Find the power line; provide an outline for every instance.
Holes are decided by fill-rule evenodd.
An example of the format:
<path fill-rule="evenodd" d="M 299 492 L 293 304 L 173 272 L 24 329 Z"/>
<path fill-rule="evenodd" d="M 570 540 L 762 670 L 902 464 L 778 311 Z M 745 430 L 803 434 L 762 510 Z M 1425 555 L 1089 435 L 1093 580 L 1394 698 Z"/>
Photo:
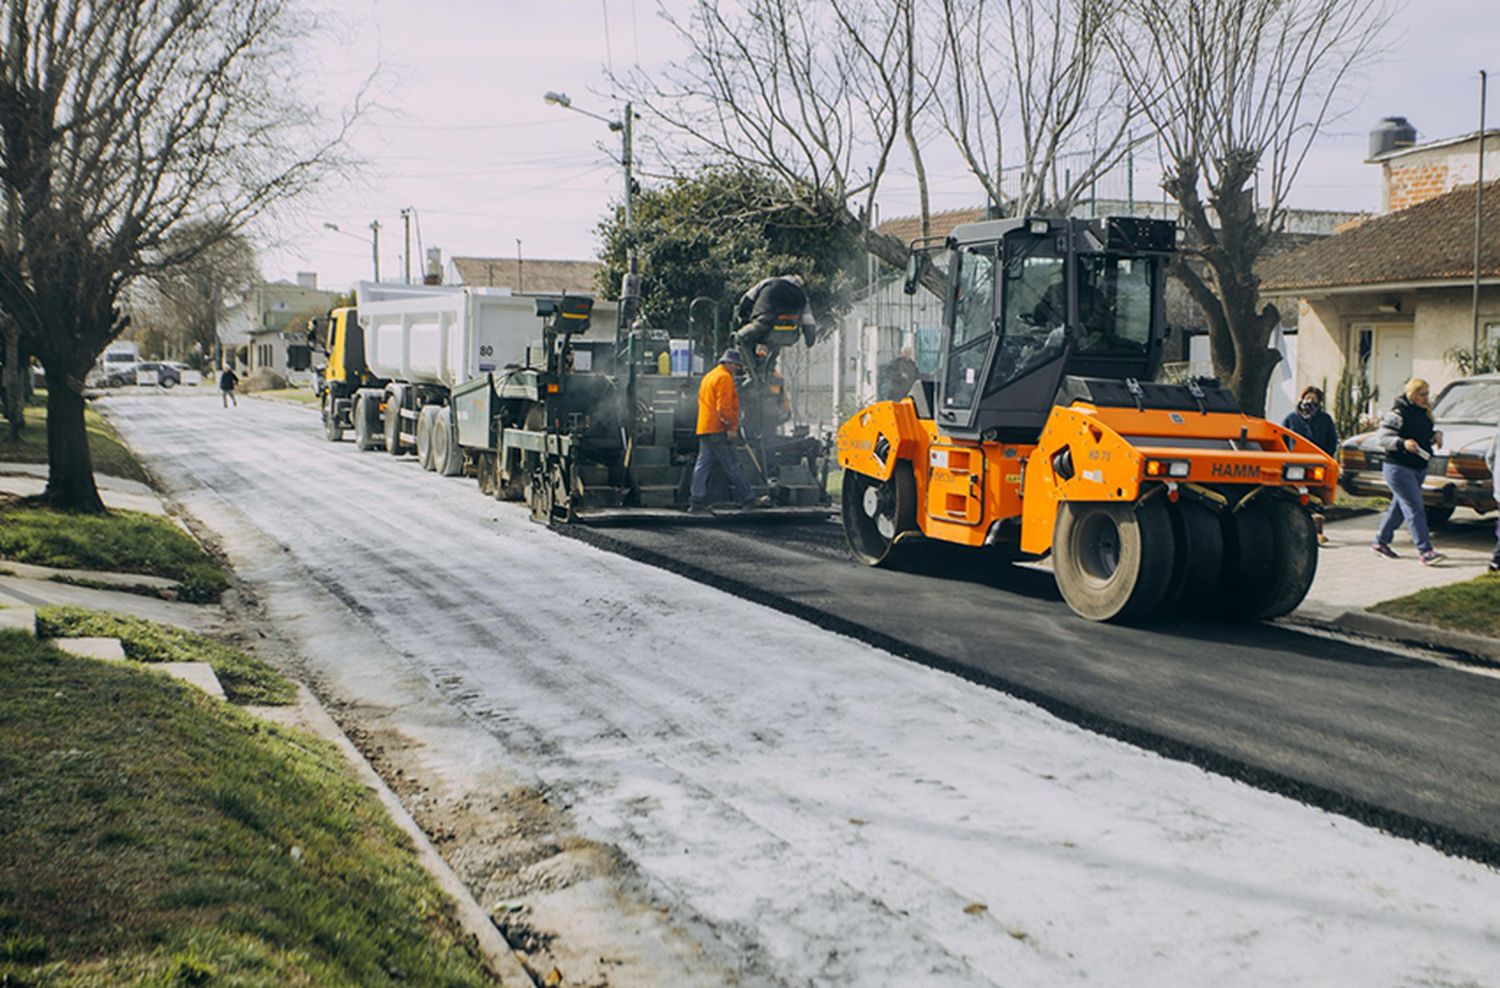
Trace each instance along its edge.
<path fill-rule="evenodd" d="M 550 117 L 543 120 L 487 124 L 413 124 L 373 123 L 369 125 L 371 129 L 378 130 L 454 131 L 483 131 L 506 130 L 531 127 L 554 126 L 564 122 Z"/>

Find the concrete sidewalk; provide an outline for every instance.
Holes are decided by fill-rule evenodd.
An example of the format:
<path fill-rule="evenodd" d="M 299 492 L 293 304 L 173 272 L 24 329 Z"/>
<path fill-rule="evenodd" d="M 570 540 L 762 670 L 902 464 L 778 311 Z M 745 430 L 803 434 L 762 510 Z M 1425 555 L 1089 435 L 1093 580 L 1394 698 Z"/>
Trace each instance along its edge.
<path fill-rule="evenodd" d="M 0 559 L 0 605 L 33 607 L 68 606 L 113 612 L 206 634 L 224 634 L 230 627 L 222 605 L 180 603 L 135 593 L 75 585 L 54 580 L 53 576 L 156 588 L 175 586 L 175 581 L 142 575 L 56 569 Z M 181 526 L 181 522 L 169 515 L 162 499 L 148 486 L 137 481 L 96 474 L 96 484 L 108 509 L 129 510 L 170 518 Z M 45 490 L 46 465 L 0 463 L 0 493 L 23 497 L 39 495 Z"/>
<path fill-rule="evenodd" d="M 1393 560 L 1376 555 L 1369 549 L 1382 519 L 1378 512 L 1328 523 L 1325 529 L 1329 542 L 1321 550 L 1317 576 L 1308 596 L 1289 620 L 1337 626 L 1356 632 L 1449 649 L 1493 660 L 1500 659 L 1500 641 L 1438 629 L 1367 613 L 1370 606 L 1424 589 L 1465 581 L 1485 573 L 1495 542 L 1495 515 L 1481 516 L 1461 508 L 1451 521 L 1432 532 L 1434 546 L 1449 557 L 1437 566 L 1423 566 L 1405 528 L 1398 532 L 1391 545 L 1401 557 Z"/>
<path fill-rule="evenodd" d="M 132 480 L 95 473 L 95 484 L 107 508 L 115 510 L 127 510 L 162 516 L 169 514 L 159 496 L 146 484 Z M 47 464 L 0 462 L 0 494 L 21 497 L 38 496 L 45 492 L 48 469 Z"/>

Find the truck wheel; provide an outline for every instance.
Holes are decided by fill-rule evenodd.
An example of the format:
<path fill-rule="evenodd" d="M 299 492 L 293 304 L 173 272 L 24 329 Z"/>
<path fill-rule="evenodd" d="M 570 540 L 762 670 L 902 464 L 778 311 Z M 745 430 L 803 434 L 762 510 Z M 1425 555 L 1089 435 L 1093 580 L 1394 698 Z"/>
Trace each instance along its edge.
<path fill-rule="evenodd" d="M 1212 510 L 1195 501 L 1182 500 L 1169 506 L 1168 511 L 1172 524 L 1175 549 L 1171 580 L 1155 615 L 1167 619 L 1187 619 L 1201 618 L 1206 610 L 1210 610 L 1217 592 L 1223 563 L 1223 535 L 1219 519 Z"/>
<path fill-rule="evenodd" d="M 400 396 L 393 394 L 388 394 L 385 404 L 384 417 L 384 446 L 387 452 L 394 456 L 402 455 L 407 451 L 400 440 L 401 404 Z"/>
<path fill-rule="evenodd" d="M 1309 512 L 1299 504 L 1286 498 L 1270 498 L 1260 508 L 1268 518 L 1274 544 L 1275 567 L 1267 596 L 1252 616 L 1264 619 L 1280 617 L 1293 611 L 1304 599 L 1316 575 L 1319 553 L 1315 525 Z"/>
<path fill-rule="evenodd" d="M 416 455 L 422 470 L 432 471 L 436 469 L 433 446 L 434 423 L 438 413 L 439 406 L 425 405 L 420 409 L 416 430 Z"/>
<path fill-rule="evenodd" d="M 911 465 L 903 461 L 898 463 L 891 479 L 881 482 L 850 470 L 845 472 L 842 495 L 842 517 L 845 534 L 851 552 L 858 561 L 870 566 L 889 566 L 897 562 L 900 554 L 895 552 L 897 536 L 917 529 L 917 497 L 915 480 Z"/>
<path fill-rule="evenodd" d="M 463 450 L 458 445 L 452 428 L 451 411 L 445 406 L 439 408 L 433 420 L 430 442 L 433 460 L 433 469 L 441 475 L 450 477 L 461 475 L 463 467 Z"/>
<path fill-rule="evenodd" d="M 1258 499 L 1238 510 L 1224 513 L 1221 517 L 1224 546 L 1223 567 L 1220 574 L 1218 598 L 1221 617 L 1232 619 L 1258 617 L 1271 599 L 1277 577 L 1276 538 L 1272 530 L 1271 518 L 1262 499 Z"/>
<path fill-rule="evenodd" d="M 326 440 L 330 442 L 342 442 L 344 430 L 337 421 L 329 400 L 325 394 L 321 411 Z"/>
<path fill-rule="evenodd" d="M 1075 612 L 1089 620 L 1127 622 L 1149 616 L 1160 604 L 1172 579 L 1175 554 L 1174 529 L 1163 499 L 1155 498 L 1135 505 L 1115 502 L 1068 502 L 1060 507 L 1053 538 L 1053 564 L 1056 581 L 1066 602 Z"/>
<path fill-rule="evenodd" d="M 353 407 L 353 419 L 356 448 L 361 451 L 373 450 L 381 446 L 381 440 L 378 436 L 374 427 L 376 419 L 375 409 L 367 396 L 360 396 L 355 399 Z"/>
<path fill-rule="evenodd" d="M 1443 525 L 1450 520 L 1454 513 L 1456 507 L 1452 505 L 1430 505 L 1425 508 L 1426 518 L 1429 528 L 1436 528 Z"/>

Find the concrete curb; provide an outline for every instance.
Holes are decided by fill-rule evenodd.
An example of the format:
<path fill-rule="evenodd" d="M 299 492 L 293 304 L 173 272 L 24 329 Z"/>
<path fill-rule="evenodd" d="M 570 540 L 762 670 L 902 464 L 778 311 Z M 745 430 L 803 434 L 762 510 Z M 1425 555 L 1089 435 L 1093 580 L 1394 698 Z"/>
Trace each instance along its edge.
<path fill-rule="evenodd" d="M 392 819 L 413 841 L 422 865 L 455 904 L 458 922 L 464 931 L 475 938 L 477 948 L 484 962 L 505 986 L 530 986 L 536 983 L 520 962 L 489 916 L 432 844 L 423 830 L 318 700 L 305 685 L 298 683 L 298 704 L 302 722 L 308 730 L 338 747 L 353 768 L 360 781 L 374 790 Z"/>
<path fill-rule="evenodd" d="M 1376 614 L 1366 611 L 1346 611 L 1331 623 L 1341 628 L 1361 634 L 1454 653 L 1486 665 L 1500 665 L 1500 640 Z"/>

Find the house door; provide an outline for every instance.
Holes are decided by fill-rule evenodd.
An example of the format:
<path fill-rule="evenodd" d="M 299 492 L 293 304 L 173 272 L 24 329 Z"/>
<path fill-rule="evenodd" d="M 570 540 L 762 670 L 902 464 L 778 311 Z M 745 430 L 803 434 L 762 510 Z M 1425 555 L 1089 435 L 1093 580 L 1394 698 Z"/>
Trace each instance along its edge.
<path fill-rule="evenodd" d="M 1379 388 L 1378 400 L 1381 407 L 1388 408 L 1403 389 L 1412 372 L 1412 330 L 1409 326 L 1381 328 L 1377 336 L 1375 355 L 1376 370 L 1373 381 Z"/>

